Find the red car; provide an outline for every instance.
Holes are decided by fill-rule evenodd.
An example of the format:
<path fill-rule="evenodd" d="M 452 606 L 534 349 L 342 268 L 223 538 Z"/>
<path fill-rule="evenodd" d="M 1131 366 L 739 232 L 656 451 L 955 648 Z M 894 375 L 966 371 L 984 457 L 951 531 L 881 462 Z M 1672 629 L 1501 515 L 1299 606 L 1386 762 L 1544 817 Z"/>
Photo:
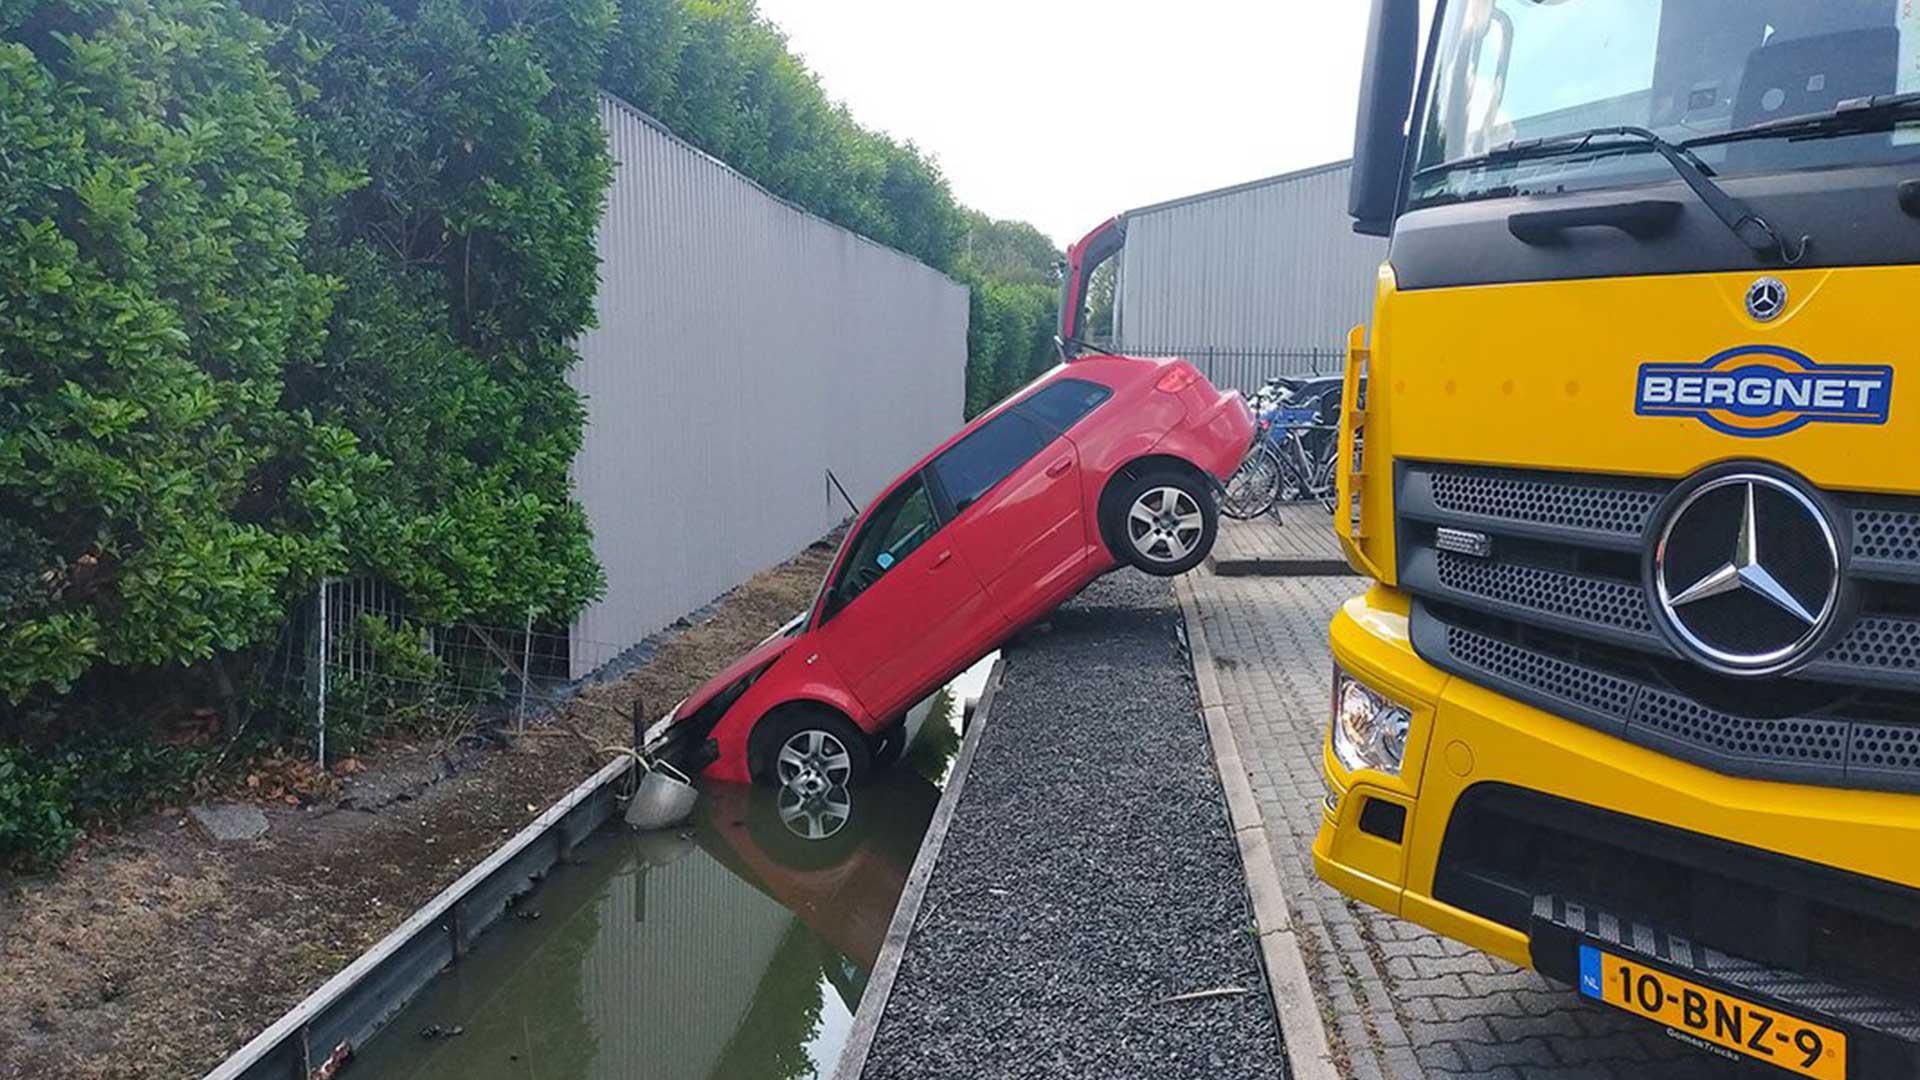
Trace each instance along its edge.
<path fill-rule="evenodd" d="M 646 733 L 645 746 L 717 781 L 783 784 L 808 794 L 862 781 L 877 756 L 895 751 L 896 728 L 907 710 L 1027 625 L 1122 563 L 1162 577 L 1184 573 L 1205 559 L 1216 537 L 1216 485 L 1235 471 L 1253 439 L 1254 421 L 1241 395 L 1220 392 L 1185 360 L 1127 358 L 1100 353 L 1061 365 L 951 438 L 890 485 L 853 524 L 811 608 L 692 693 Z"/>

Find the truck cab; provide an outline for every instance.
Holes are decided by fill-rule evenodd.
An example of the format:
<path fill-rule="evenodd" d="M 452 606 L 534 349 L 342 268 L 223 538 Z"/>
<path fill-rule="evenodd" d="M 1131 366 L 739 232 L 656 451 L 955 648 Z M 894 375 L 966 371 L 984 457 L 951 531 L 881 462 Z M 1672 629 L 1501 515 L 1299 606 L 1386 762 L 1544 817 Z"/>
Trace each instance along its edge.
<path fill-rule="evenodd" d="M 1713 1051 L 1812 1077 L 1920 1076 L 1920 414 L 1920 303 L 1920 6 L 1894 0 L 1440 0 L 1424 39 L 1416 0 L 1374 0 L 1350 202 L 1357 230 L 1391 237 L 1370 330 L 1350 339 L 1336 526 L 1349 561 L 1371 584 L 1333 615 L 1333 716 L 1323 754 L 1328 793 L 1314 860 L 1321 877 L 1348 895 L 1575 986 L 1598 1006 L 1624 1009 Z"/>

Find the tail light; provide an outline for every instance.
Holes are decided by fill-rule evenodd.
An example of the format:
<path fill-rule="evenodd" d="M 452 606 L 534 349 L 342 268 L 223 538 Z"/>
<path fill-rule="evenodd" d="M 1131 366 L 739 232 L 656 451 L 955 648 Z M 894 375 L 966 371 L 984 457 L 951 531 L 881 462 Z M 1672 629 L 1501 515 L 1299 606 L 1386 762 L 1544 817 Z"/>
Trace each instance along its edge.
<path fill-rule="evenodd" d="M 1200 375 L 1196 369 L 1186 364 L 1180 364 L 1171 367 L 1159 377 L 1155 385 L 1156 390 L 1167 393 L 1178 393 L 1189 388 L 1199 381 Z"/>

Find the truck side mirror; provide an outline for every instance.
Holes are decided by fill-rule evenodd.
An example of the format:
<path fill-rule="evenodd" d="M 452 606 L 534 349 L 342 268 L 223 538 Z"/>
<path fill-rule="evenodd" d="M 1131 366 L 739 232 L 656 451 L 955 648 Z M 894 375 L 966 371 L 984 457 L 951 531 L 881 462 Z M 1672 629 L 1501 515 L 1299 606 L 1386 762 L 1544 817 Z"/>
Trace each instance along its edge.
<path fill-rule="evenodd" d="M 1348 208 L 1357 234 L 1388 236 L 1398 211 L 1408 123 L 1416 77 L 1420 16 L 1418 0 L 1373 0 L 1363 64 Z"/>

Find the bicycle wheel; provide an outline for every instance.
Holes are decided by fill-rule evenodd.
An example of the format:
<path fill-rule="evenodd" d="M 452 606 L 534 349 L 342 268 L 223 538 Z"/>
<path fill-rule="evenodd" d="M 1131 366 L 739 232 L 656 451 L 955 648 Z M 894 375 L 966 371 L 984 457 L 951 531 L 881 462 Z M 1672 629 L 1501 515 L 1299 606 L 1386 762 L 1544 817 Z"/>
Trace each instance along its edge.
<path fill-rule="evenodd" d="M 1281 463 L 1280 482 L 1277 503 L 1294 503 L 1310 497 L 1312 493 L 1310 467 L 1301 460 L 1297 446 L 1290 446 L 1283 451 L 1275 451 Z"/>
<path fill-rule="evenodd" d="M 1266 512 L 1278 497 L 1280 491 L 1281 461 L 1270 447 L 1263 442 L 1250 451 L 1240 467 L 1226 483 L 1219 504 L 1220 513 L 1237 520 L 1250 520 Z"/>
<path fill-rule="evenodd" d="M 1338 503 L 1337 481 L 1334 472 L 1337 454 L 1323 459 L 1318 468 L 1315 483 L 1317 496 L 1329 515 L 1336 514 Z"/>

